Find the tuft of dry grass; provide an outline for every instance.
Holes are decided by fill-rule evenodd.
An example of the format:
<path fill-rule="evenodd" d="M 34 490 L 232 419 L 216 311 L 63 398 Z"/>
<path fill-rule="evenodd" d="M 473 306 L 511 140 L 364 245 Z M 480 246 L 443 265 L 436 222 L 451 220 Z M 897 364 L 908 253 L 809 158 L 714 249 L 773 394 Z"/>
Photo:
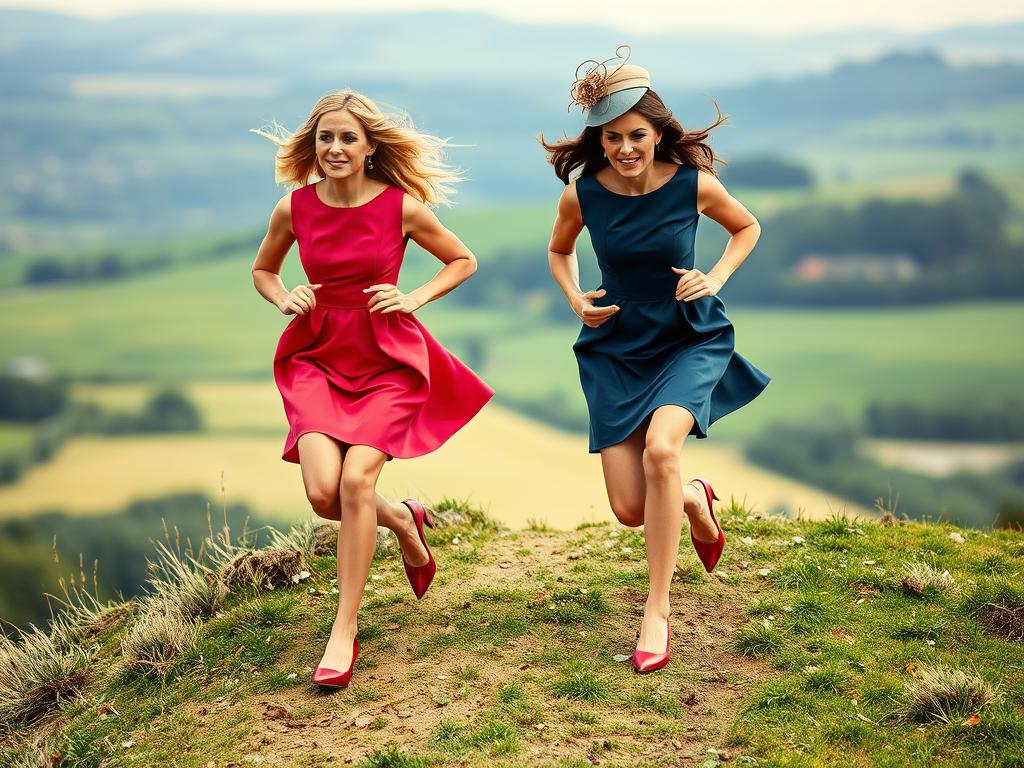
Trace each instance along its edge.
<path fill-rule="evenodd" d="M 225 564 L 221 571 L 221 577 L 225 585 L 230 589 L 242 586 L 257 586 L 267 589 L 272 589 L 292 585 L 294 576 L 298 575 L 302 568 L 302 552 L 292 547 L 272 546 L 262 550 L 244 551 L 238 554 Z"/>
<path fill-rule="evenodd" d="M 52 768 L 60 763 L 61 752 L 59 739 L 55 736 L 37 738 L 29 745 L 27 749 L 10 763 L 10 768 Z"/>
<path fill-rule="evenodd" d="M 207 618 L 215 614 L 223 604 L 228 592 L 227 587 L 217 572 L 189 555 L 183 555 L 173 550 L 161 541 L 156 542 L 157 560 L 149 564 L 152 575 L 148 580 L 156 599 L 164 600 L 177 606 L 182 615 L 189 618 L 199 617 Z"/>
<path fill-rule="evenodd" d="M 986 579 L 966 595 L 963 605 L 965 612 L 973 617 L 990 633 L 1012 642 L 1024 642 L 1024 588 L 1014 581 L 1006 578 Z"/>
<path fill-rule="evenodd" d="M 909 722 L 939 722 L 948 724 L 963 721 L 995 700 L 995 693 L 991 685 L 979 676 L 959 669 L 942 667 L 920 669 L 915 679 L 905 683 L 904 694 L 905 700 L 898 712 L 900 718 Z"/>
<path fill-rule="evenodd" d="M 203 621 L 192 616 L 183 615 L 179 605 L 171 600 L 154 597 L 146 603 L 141 613 L 126 633 L 121 642 L 122 655 L 128 668 L 144 674 L 154 670 L 164 673 L 175 656 L 193 647 Z"/>
<path fill-rule="evenodd" d="M 133 602 L 102 601 L 99 597 L 98 572 L 98 561 L 94 561 L 91 590 L 88 585 L 81 564 L 78 580 L 72 577 L 69 582 L 62 575 L 58 582 L 63 596 L 45 593 L 45 597 L 54 599 L 60 606 L 55 614 L 51 608 L 51 638 L 65 648 L 90 642 L 100 633 L 112 626 L 135 607 Z"/>
<path fill-rule="evenodd" d="M 903 565 L 904 576 L 900 583 L 905 593 L 915 597 L 933 597 L 943 594 L 949 594 L 957 591 L 957 583 L 948 570 L 939 571 L 927 562 L 917 561 Z"/>
<path fill-rule="evenodd" d="M 14 638 L 0 633 L 0 726 L 33 722 L 64 702 L 79 697 L 88 677 L 88 669 L 93 650 L 74 643 L 67 645 L 33 625 L 27 630 L 19 630 Z"/>
<path fill-rule="evenodd" d="M 1024 642 L 1024 604 L 1014 600 L 1008 596 L 1002 595 L 983 605 L 979 612 L 979 619 L 988 631 L 1013 642 Z"/>
<path fill-rule="evenodd" d="M 307 519 L 297 524 L 292 526 L 286 534 L 273 528 L 270 534 L 270 543 L 272 547 L 297 549 L 307 557 L 336 556 L 337 549 L 338 523 L 319 523 L 311 519 Z"/>

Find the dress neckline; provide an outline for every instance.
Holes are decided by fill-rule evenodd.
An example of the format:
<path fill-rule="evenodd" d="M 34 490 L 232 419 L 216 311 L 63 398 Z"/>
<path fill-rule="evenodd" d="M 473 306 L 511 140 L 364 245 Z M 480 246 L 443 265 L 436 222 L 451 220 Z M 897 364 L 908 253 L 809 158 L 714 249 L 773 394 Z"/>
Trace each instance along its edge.
<path fill-rule="evenodd" d="M 647 197 L 654 194 L 670 185 L 678 175 L 683 164 L 681 163 L 675 163 L 676 167 L 671 176 L 662 184 L 658 187 L 648 192 L 635 195 L 630 195 L 616 192 L 605 187 L 597 178 L 595 173 L 592 175 L 594 183 L 603 190 L 608 193 L 617 197 L 630 199 Z"/>
<path fill-rule="evenodd" d="M 326 203 L 320 196 L 317 187 L 319 182 L 310 185 L 313 187 L 313 195 L 320 204 L 329 209 L 342 210 L 355 210 L 366 206 L 385 195 L 391 187 L 388 185 L 379 193 L 365 203 L 353 206 L 337 206 Z"/>

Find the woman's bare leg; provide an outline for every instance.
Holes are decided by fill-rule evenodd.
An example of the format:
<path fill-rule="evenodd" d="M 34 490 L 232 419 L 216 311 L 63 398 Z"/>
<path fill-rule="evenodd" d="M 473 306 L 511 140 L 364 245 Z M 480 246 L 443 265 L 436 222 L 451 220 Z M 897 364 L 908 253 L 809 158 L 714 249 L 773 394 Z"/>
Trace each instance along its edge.
<path fill-rule="evenodd" d="M 668 638 L 666 624 L 670 609 L 669 595 L 672 577 L 677 559 L 684 512 L 684 496 L 680 478 L 680 459 L 684 442 L 693 424 L 693 416 L 681 406 L 668 405 L 659 408 L 654 412 L 646 433 L 643 461 L 646 489 L 644 515 L 645 521 L 644 532 L 646 544 L 650 586 L 637 648 L 644 651 L 663 652 Z"/>
<path fill-rule="evenodd" d="M 375 486 L 386 457 L 384 453 L 368 446 L 354 445 L 347 449 L 342 467 L 341 488 L 341 503 L 344 511 L 339 528 L 337 566 L 339 597 L 338 611 L 320 666 L 341 671 L 347 670 L 352 660 L 353 641 L 357 633 L 357 616 L 375 549 L 377 524 Z"/>
<path fill-rule="evenodd" d="M 644 525 L 644 508 L 646 492 L 646 483 L 643 466 L 643 454 L 647 422 L 643 422 L 631 435 L 621 442 L 601 450 L 602 467 L 610 506 L 619 522 L 630 527 L 638 527 Z"/>
<path fill-rule="evenodd" d="M 300 436 L 298 443 L 301 470 L 307 497 L 315 513 L 320 517 L 334 521 L 341 520 L 341 467 L 348 447 L 325 434 L 317 432 L 309 432 Z M 416 530 L 411 512 L 404 504 L 392 502 L 376 493 L 376 510 L 377 524 L 394 531 L 403 555 L 410 565 L 417 566 L 425 564 L 429 558 Z"/>

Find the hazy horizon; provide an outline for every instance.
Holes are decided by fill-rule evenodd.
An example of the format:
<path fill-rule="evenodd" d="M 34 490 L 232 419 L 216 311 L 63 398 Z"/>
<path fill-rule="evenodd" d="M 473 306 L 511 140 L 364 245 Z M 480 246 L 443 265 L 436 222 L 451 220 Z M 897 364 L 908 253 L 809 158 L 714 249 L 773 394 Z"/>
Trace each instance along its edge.
<path fill-rule="evenodd" d="M 371 10 L 339 11 L 335 0 L 293 0 L 284 12 L 277 0 L 92 0 L 84 10 L 78 0 L 0 0 L 0 8 L 11 10 L 47 11 L 88 18 L 101 18 L 150 13 L 235 13 L 241 15 L 296 15 L 304 12 L 356 15 L 442 11 L 478 12 L 521 23 L 548 24 L 582 23 L 634 32 L 681 31 L 696 30 L 702 33 L 741 33 L 745 35 L 786 36 L 796 33 L 822 33 L 860 29 L 883 29 L 907 33 L 928 32 L 952 26 L 1024 21 L 1024 13 L 1019 0 L 995 0 L 987 4 L 970 6 L 952 3 L 938 4 L 924 0 L 901 0 L 895 3 L 878 0 L 842 7 L 824 7 L 810 0 L 782 0 L 767 7 L 753 6 L 740 0 L 727 0 L 711 5 L 703 3 L 680 4 L 671 0 L 649 0 L 640 12 L 623 12 L 623 4 L 593 0 L 569 0 L 555 5 L 545 0 L 523 0 L 513 6 L 498 0 L 377 0 Z"/>

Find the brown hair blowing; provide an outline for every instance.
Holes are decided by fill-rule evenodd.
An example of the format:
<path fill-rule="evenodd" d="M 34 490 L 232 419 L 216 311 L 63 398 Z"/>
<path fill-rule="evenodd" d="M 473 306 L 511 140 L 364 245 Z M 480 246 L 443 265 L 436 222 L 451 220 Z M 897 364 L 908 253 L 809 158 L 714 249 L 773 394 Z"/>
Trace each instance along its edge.
<path fill-rule="evenodd" d="M 729 116 L 722 116 L 717 101 L 713 101 L 718 117 L 712 124 L 700 130 L 686 132 L 670 110 L 654 90 L 649 90 L 632 109 L 652 123 L 662 134 L 659 148 L 656 152 L 655 159 L 687 164 L 717 176 L 713 163 L 727 163 L 715 155 L 707 141 L 712 130 L 726 121 Z M 567 186 L 575 169 L 582 169 L 578 176 L 591 174 L 608 165 L 600 140 L 602 127 L 586 127 L 579 136 L 548 143 L 541 133 L 537 139 L 548 153 L 548 161 L 553 165 L 556 175 Z"/>
<path fill-rule="evenodd" d="M 346 110 L 362 125 L 370 143 L 376 146 L 373 156 L 373 169 L 365 170 L 368 176 L 400 188 L 424 203 L 450 204 L 449 196 L 453 191 L 453 184 L 464 180 L 461 174 L 446 165 L 443 156 L 449 140 L 416 132 L 407 116 L 392 116 L 384 114 L 372 100 L 356 91 L 342 90 L 329 93 L 320 98 L 301 127 L 291 134 L 276 122 L 268 129 L 251 129 L 255 133 L 271 140 L 278 146 L 275 164 L 275 181 L 297 187 L 308 184 L 312 177 L 326 177 L 316 157 L 316 132 L 319 120 L 327 112 Z"/>

